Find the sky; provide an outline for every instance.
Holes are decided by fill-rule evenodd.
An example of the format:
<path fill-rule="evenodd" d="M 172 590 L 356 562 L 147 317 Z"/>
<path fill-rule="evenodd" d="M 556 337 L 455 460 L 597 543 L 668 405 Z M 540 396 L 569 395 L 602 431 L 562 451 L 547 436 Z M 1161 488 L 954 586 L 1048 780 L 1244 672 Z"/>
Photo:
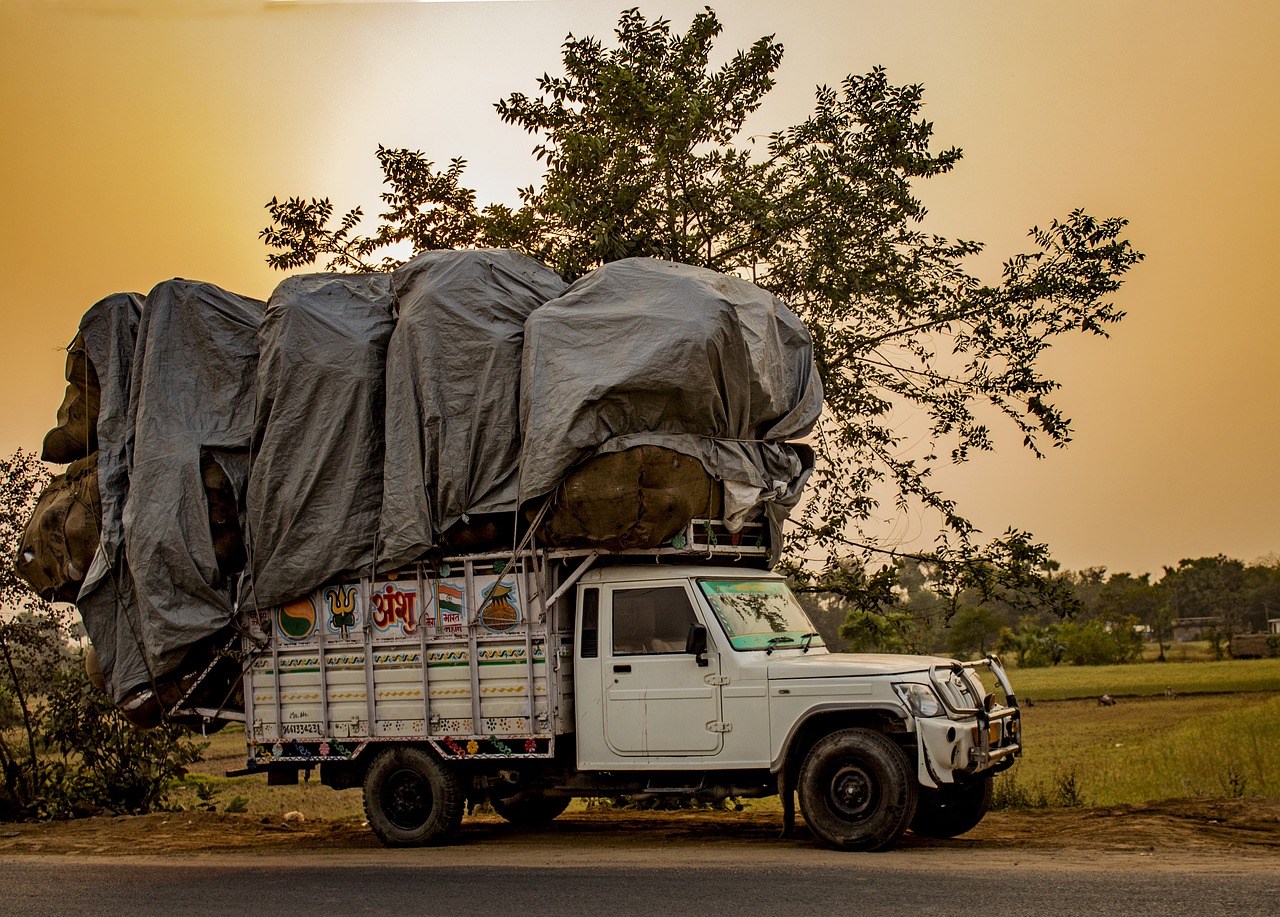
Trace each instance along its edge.
<path fill-rule="evenodd" d="M 955 144 L 966 154 L 955 172 L 922 186 L 931 231 L 988 243 L 972 268 L 995 281 L 1003 257 L 1026 248 L 1026 231 L 1074 209 L 1130 219 L 1129 238 L 1146 256 L 1114 300 L 1128 315 L 1109 338 L 1065 341 L 1046 357 L 1075 430 L 1071 446 L 1035 461 L 1007 429 L 994 450 L 938 477 L 988 535 L 1016 526 L 1047 542 L 1064 568 L 1155 573 L 1179 560 L 1221 553 L 1250 562 L 1280 551 L 1280 487 L 1277 483 L 1280 305 L 1272 275 L 1280 184 L 1275 165 L 1280 116 L 1280 3 L 1176 0 L 1025 2 L 725 0 L 713 4 L 725 27 L 718 60 L 770 33 L 786 48 L 776 87 L 748 127 L 758 135 L 799 122 L 812 110 L 814 88 L 884 64 L 893 83 L 920 83 L 939 149 Z M 375 213 L 381 177 L 373 154 L 379 144 L 417 148 L 440 164 L 461 155 L 480 202 L 516 203 L 515 188 L 537 180 L 531 137 L 499 120 L 492 103 L 560 67 L 560 45 L 569 33 L 609 38 L 626 1 L 398 2 L 302 0 L 0 0 L 0 354 L 0 452 L 38 448 L 62 398 L 66 346 L 86 308 L 113 291 L 145 291 L 171 276 L 202 280 L 263 300 L 284 276 L 268 268 L 258 233 L 269 222 L 263 206 L 272 196 L 329 196 L 339 210 L 359 205 Z M 630 0 L 683 31 L 703 3 Z M 885 532 L 907 545 L 931 535 L 926 519 L 886 520 Z"/>

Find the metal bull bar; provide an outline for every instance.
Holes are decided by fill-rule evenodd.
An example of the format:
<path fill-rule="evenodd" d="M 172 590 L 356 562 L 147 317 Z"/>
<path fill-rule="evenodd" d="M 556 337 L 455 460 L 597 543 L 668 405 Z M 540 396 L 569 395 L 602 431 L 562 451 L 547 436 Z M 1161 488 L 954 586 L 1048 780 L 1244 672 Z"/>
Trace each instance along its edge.
<path fill-rule="evenodd" d="M 930 679 L 940 700 L 950 713 L 960 716 L 973 716 L 977 721 L 975 744 L 970 753 L 970 772 L 974 773 L 986 770 L 999 763 L 1007 768 L 1021 752 L 1020 708 L 1014 691 L 999 657 L 989 653 L 981 660 L 935 665 L 930 668 Z M 956 705 L 939 672 L 959 674 L 966 669 L 986 668 L 991 671 L 1006 696 L 1005 705 L 995 705 L 994 693 L 986 693 L 978 696 L 978 703 L 971 707 Z"/>

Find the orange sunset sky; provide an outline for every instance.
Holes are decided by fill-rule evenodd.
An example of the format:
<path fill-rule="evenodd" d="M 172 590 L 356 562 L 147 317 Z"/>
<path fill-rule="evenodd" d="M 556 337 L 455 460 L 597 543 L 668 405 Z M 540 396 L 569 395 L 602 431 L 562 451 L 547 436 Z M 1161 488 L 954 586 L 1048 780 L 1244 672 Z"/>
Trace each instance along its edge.
<path fill-rule="evenodd" d="M 773 32 L 787 49 L 775 89 L 750 125 L 760 135 L 805 118 L 815 85 L 884 64 L 895 83 L 922 82 L 938 145 L 965 148 L 959 168 L 923 188 L 933 231 L 988 242 L 990 254 L 974 264 L 981 277 L 995 280 L 1001 258 L 1024 247 L 1026 229 L 1081 206 L 1098 216 L 1127 216 L 1132 240 L 1147 255 L 1116 299 L 1129 315 L 1108 340 L 1074 340 L 1049 355 L 1076 441 L 1039 462 L 1024 453 L 1011 430 L 992 453 L 941 475 L 977 523 L 993 535 L 1012 524 L 1048 541 L 1065 567 L 1156 572 L 1180 559 L 1222 552 L 1249 562 L 1280 549 L 1280 471 L 1276 469 L 1279 322 L 1272 227 L 1280 204 L 1276 149 L 1280 111 L 1280 4 L 1272 2 L 907 2 L 721 0 L 721 57 Z M 272 195 L 330 196 L 339 210 L 358 204 L 376 213 L 380 176 L 373 154 L 378 143 L 421 149 L 439 163 L 462 155 L 480 202 L 515 202 L 514 188 L 537 179 L 530 136 L 500 122 L 491 103 L 559 67 L 559 45 L 569 32 L 608 37 L 627 0 L 525 0 L 521 2 L 269 2 L 248 0 L 0 0 L 0 231 L 2 339 L 0 450 L 37 449 L 62 397 L 65 347 L 85 309 L 102 296 L 182 275 L 264 300 L 283 276 L 267 269 L 258 236 Z M 702 3 L 663 0 L 638 4 L 647 15 L 668 17 L 681 32 Z M 904 542 L 931 537 L 926 519 L 886 524 Z"/>

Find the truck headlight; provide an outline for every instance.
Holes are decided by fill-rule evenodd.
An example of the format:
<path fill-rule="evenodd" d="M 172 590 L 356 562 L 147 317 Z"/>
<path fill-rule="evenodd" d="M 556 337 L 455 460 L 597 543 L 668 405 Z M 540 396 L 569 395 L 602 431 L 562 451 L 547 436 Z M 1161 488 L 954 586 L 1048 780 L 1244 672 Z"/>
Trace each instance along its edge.
<path fill-rule="evenodd" d="M 944 708 L 936 694 L 930 686 L 918 683 L 899 683 L 894 685 L 896 691 L 913 715 L 923 717 L 934 717 L 944 714 Z"/>

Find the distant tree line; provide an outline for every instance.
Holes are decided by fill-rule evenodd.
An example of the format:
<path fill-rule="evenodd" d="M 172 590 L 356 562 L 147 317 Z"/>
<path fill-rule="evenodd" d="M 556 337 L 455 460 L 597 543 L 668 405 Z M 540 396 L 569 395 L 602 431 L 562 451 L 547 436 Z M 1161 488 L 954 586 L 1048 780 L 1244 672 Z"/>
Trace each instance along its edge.
<path fill-rule="evenodd" d="M 797 583 L 803 601 L 830 646 L 853 652 L 941 653 L 969 658 L 995 650 L 1020 666 L 1124 663 L 1142 658 L 1144 643 L 1156 643 L 1160 660 L 1174 641 L 1176 622 L 1197 618 L 1216 656 L 1224 656 L 1234 634 L 1266 632 L 1269 619 L 1280 617 L 1280 555 L 1270 555 L 1251 564 L 1221 555 L 1180 560 L 1155 579 L 1149 574 L 1109 573 L 1102 566 L 1074 572 L 1043 567 L 1026 575 L 1042 577 L 1047 587 L 1012 591 L 1003 580 L 987 580 L 978 569 L 957 587 L 935 576 L 930 565 L 905 557 L 873 574 L 854 564 Z"/>

